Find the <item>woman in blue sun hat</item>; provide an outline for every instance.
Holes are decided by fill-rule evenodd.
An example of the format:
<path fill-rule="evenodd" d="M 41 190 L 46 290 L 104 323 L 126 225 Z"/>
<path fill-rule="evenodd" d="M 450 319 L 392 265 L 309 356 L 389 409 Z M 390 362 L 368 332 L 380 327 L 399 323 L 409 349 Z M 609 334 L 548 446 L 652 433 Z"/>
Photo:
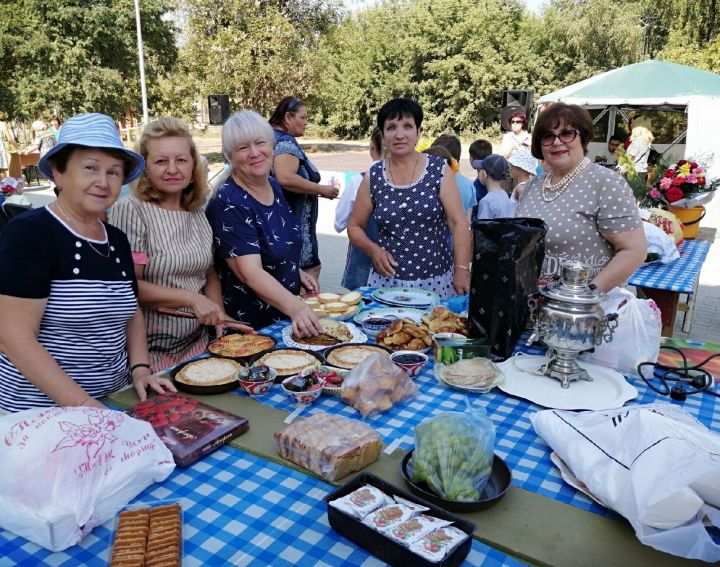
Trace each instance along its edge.
<path fill-rule="evenodd" d="M 145 325 L 137 300 L 138 289 L 128 240 L 123 232 L 101 221 L 100 217 L 117 199 L 122 184 L 132 182 L 140 176 L 145 165 L 142 156 L 124 147 L 112 118 L 103 114 L 91 113 L 71 117 L 61 128 L 58 142 L 38 163 L 41 173 L 56 184 L 59 198 L 51 204 L 26 213 L 8 224 L 0 241 L 0 378 L 0 408 L 10 411 L 49 406 L 81 406 L 104 407 L 97 399 L 132 383 L 141 399 L 146 399 L 148 388 L 160 393 L 175 390 L 169 380 L 150 374 Z"/>

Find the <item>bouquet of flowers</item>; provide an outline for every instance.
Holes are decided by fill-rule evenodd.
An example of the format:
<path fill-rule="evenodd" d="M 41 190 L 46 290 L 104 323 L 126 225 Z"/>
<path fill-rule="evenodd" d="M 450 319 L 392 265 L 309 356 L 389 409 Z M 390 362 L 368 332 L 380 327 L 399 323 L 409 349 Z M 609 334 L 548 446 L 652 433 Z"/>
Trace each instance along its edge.
<path fill-rule="evenodd" d="M 704 169 L 695 161 L 680 160 L 676 164 L 663 168 L 658 165 L 658 176 L 647 192 L 643 205 L 649 207 L 661 207 L 665 205 L 681 206 L 685 205 L 686 201 L 698 196 L 703 193 L 714 191 L 720 183 L 720 179 L 708 183 Z"/>

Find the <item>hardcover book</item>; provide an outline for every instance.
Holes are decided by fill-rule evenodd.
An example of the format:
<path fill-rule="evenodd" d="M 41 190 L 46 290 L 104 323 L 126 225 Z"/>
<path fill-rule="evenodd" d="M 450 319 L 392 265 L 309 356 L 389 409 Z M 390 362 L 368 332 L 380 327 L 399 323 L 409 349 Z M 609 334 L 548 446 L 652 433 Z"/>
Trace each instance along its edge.
<path fill-rule="evenodd" d="M 136 404 L 126 412 L 132 417 L 149 422 L 173 455 L 176 464 L 180 467 L 185 467 L 200 459 L 218 448 L 230 439 L 248 430 L 249 424 L 247 419 L 208 405 L 193 398 L 178 394 L 164 394 Z"/>

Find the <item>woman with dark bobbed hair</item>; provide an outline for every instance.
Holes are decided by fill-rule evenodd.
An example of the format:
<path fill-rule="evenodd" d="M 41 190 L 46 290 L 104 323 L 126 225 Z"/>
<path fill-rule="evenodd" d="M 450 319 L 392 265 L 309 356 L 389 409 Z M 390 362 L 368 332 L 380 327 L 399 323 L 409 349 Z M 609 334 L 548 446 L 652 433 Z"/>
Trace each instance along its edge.
<path fill-rule="evenodd" d="M 303 136 L 308 123 L 307 106 L 295 97 L 285 97 L 279 103 L 269 121 L 274 131 L 273 174 L 281 186 L 286 199 L 292 210 L 300 230 L 302 248 L 301 253 L 300 268 L 319 281 L 321 267 L 316 230 L 318 215 L 318 196 L 333 200 L 339 195 L 339 188 L 320 184 L 321 176 L 300 146 L 296 138 Z"/>
<path fill-rule="evenodd" d="M 532 156 L 543 161 L 547 171 L 529 181 L 518 207 L 516 216 L 542 218 L 548 226 L 545 260 L 543 264 L 541 278 L 546 279 L 560 273 L 561 264 L 567 260 L 581 261 L 593 271 L 595 285 L 604 292 L 624 283 L 645 259 L 647 250 L 643 228 L 631 189 L 622 176 L 613 171 L 593 163 L 586 157 L 588 144 L 592 139 L 592 120 L 588 112 L 579 106 L 555 103 L 543 110 L 535 124 L 532 136 Z"/>
<path fill-rule="evenodd" d="M 500 152 L 501 155 L 507 159 L 516 151 L 521 149 L 530 150 L 531 142 L 531 138 L 530 134 L 527 130 L 527 117 L 525 113 L 521 111 L 517 111 L 512 114 L 509 120 L 511 130 L 504 135 Z"/>
<path fill-rule="evenodd" d="M 442 299 L 469 291 L 471 243 L 468 221 L 464 215 L 454 174 L 442 157 L 418 153 L 416 149 L 423 117 L 422 108 L 414 101 L 402 97 L 388 102 L 378 111 L 377 124 L 382 133 L 383 146 L 387 153 L 387 159 L 373 164 L 360 186 L 348 227 L 350 242 L 371 258 L 373 265 L 367 285 L 381 287 L 402 287 L 419 288 L 438 293 Z M 378 226 L 378 239 L 376 244 L 365 234 L 367 223 L 372 214 Z M 452 234 L 452 253 L 449 244 L 448 227 Z"/>

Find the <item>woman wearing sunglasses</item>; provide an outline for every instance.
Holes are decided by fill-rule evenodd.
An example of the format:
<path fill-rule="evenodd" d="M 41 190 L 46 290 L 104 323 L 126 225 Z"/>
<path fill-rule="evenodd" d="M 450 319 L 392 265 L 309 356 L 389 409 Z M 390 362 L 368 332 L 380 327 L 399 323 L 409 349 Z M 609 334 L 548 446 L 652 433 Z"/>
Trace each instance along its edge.
<path fill-rule="evenodd" d="M 646 256 L 647 248 L 644 233 L 631 189 L 618 173 L 593 163 L 586 157 L 588 144 L 592 138 L 592 120 L 588 112 L 579 106 L 555 103 L 539 114 L 532 136 L 532 156 L 544 161 L 546 172 L 532 179 L 528 184 L 517 211 L 516 216 L 541 218 L 547 223 L 546 248 L 541 278 L 546 279 L 560 273 L 560 266 L 564 261 L 573 260 L 580 261 L 592 270 L 595 285 L 603 292 L 622 284 L 642 263 Z"/>
<path fill-rule="evenodd" d="M 526 113 L 519 111 L 512 114 L 509 121 L 510 123 L 511 131 L 506 133 L 503 138 L 500 154 L 507 159 L 517 150 L 522 149 L 529 151 L 531 146 L 531 134 L 526 130 L 527 120 Z"/>
<path fill-rule="evenodd" d="M 269 121 L 274 131 L 273 174 L 281 186 L 299 227 L 302 247 L 300 268 L 319 281 L 321 265 L 319 255 L 316 228 L 318 216 L 318 196 L 334 200 L 340 191 L 336 187 L 320 184 L 321 175 L 301 148 L 296 138 L 303 136 L 308 123 L 307 107 L 295 97 L 285 97 L 279 103 Z"/>

